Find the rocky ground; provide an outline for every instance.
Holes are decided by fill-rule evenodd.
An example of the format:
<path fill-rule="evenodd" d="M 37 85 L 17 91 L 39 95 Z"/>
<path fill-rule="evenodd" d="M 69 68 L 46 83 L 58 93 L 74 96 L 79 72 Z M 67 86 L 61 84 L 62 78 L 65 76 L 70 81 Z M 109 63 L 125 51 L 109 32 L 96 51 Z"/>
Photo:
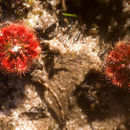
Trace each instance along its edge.
<path fill-rule="evenodd" d="M 29 72 L 22 76 L 7 74 L 0 72 L 0 130 L 77 130 L 130 130 L 130 95 L 129 91 L 118 88 L 112 84 L 104 75 L 104 64 L 107 53 L 115 44 L 118 40 L 129 40 L 130 32 L 130 4 L 129 0 L 95 0 L 91 1 L 87 0 L 65 0 L 25 0 L 21 1 L 17 0 L 0 0 L 0 19 L 1 27 L 5 24 L 12 22 L 21 22 L 34 30 L 38 37 L 42 48 L 42 53 Z M 73 14 L 77 14 L 77 17 L 65 16 L 61 13 L 65 12 Z"/>

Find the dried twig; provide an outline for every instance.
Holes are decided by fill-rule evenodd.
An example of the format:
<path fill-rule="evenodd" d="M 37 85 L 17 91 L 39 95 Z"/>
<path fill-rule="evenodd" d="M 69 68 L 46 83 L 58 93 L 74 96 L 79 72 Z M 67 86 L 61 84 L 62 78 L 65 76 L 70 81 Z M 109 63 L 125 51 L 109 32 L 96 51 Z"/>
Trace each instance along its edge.
<path fill-rule="evenodd" d="M 48 88 L 48 90 L 52 95 L 54 97 L 59 109 L 62 116 L 62 120 L 64 121 L 64 112 L 62 108 L 62 106 L 57 95 L 53 89 L 46 83 L 42 83 L 44 84 L 42 85 L 46 87 L 47 90 Z"/>
<path fill-rule="evenodd" d="M 63 11 L 66 11 L 67 9 L 65 2 L 65 0 L 61 0 L 62 4 L 62 7 Z"/>

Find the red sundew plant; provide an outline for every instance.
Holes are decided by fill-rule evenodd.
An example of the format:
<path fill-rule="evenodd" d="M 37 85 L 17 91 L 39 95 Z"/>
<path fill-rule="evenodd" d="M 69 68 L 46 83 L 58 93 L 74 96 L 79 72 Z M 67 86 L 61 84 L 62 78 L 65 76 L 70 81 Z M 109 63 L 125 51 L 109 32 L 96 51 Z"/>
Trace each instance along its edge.
<path fill-rule="evenodd" d="M 37 58 L 41 51 L 41 46 L 40 48 L 39 42 L 36 37 L 32 30 L 31 30 L 28 28 L 26 26 L 15 23 L 13 23 L 8 25 L 7 25 L 1 28 L 0 31 L 0 69 L 1 69 L 9 73 L 25 74 L 24 73 L 29 69 L 32 64 L 33 60 Z"/>
<path fill-rule="evenodd" d="M 119 87 L 130 87 L 130 43 L 127 43 L 119 42 L 115 45 L 117 46 L 112 50 L 110 51 L 106 59 L 106 63 L 105 72 L 107 77 L 111 80 L 113 84 Z"/>

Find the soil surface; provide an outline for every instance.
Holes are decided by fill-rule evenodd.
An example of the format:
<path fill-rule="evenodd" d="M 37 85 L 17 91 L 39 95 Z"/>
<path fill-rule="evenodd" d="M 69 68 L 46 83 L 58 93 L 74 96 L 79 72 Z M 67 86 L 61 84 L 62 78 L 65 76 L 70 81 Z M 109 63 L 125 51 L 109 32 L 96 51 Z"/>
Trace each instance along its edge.
<path fill-rule="evenodd" d="M 107 79 L 104 73 L 105 58 L 110 49 L 112 49 L 119 40 L 130 41 L 130 0 L 59 0 L 0 0 L 0 26 L 2 26 L 9 23 L 20 22 L 33 29 L 39 40 L 42 48 L 42 52 L 37 61 L 35 61 L 29 72 L 22 76 L 10 74 L 7 74 L 1 70 L 0 74 L 0 130 L 130 130 L 130 91 L 114 86 L 109 79 Z M 77 14 L 70 16 L 67 14 Z"/>

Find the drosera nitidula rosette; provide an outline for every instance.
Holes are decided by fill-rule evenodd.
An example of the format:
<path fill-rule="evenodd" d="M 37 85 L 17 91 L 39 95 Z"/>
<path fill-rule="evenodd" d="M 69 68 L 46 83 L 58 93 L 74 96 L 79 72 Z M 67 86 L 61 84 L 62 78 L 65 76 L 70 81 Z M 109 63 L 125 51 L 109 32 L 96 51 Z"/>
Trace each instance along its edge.
<path fill-rule="evenodd" d="M 41 51 L 41 48 L 36 36 L 32 30 L 22 24 L 16 23 L 11 23 L 5 26 L 0 29 L 0 68 L 8 73 L 12 73 L 23 74 L 28 71 L 31 66 L 34 59 L 37 59 Z"/>
<path fill-rule="evenodd" d="M 121 41 L 117 43 L 115 47 L 111 50 L 107 56 L 106 60 L 105 71 L 106 76 L 111 80 L 113 84 L 119 87 L 127 88 L 130 87 L 130 42 L 123 42 Z"/>

